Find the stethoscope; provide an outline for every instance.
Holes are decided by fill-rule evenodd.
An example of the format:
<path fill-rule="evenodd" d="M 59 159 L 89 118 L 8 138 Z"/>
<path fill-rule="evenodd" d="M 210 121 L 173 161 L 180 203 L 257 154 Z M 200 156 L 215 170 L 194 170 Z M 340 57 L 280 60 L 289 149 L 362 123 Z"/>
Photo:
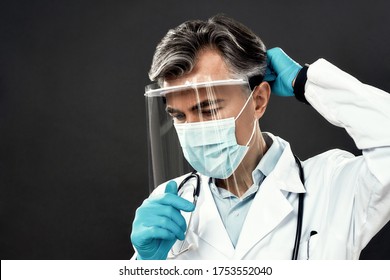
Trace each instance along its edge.
<path fill-rule="evenodd" d="M 291 260 L 297 260 L 298 256 L 300 242 L 302 229 L 303 211 L 303 202 L 305 193 L 299 193 L 298 198 L 298 207 L 297 222 L 295 239 L 293 251 Z M 193 171 L 179 184 L 178 189 L 178 193 L 186 183 L 190 180 L 194 178 L 196 181 L 196 185 L 193 192 L 193 203 L 195 207 L 200 193 L 201 179 L 199 174 L 195 171 Z M 304 174 L 302 166 L 300 161 L 298 157 L 294 155 L 295 160 L 298 166 L 300 179 L 304 186 Z M 180 254 L 188 249 L 183 251 L 180 247 Z M 188 224 L 192 223 L 191 222 L 192 214 L 191 215 L 190 220 Z"/>

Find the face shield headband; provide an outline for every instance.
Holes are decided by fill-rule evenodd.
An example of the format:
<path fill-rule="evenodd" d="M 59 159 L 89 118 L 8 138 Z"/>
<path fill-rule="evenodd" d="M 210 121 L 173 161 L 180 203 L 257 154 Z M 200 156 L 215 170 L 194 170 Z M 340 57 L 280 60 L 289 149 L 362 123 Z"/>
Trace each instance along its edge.
<path fill-rule="evenodd" d="M 262 75 L 255 75 L 247 79 L 234 79 L 216 80 L 212 80 L 200 82 L 192 82 L 188 81 L 182 85 L 166 87 L 161 87 L 158 83 L 154 83 L 150 84 L 145 87 L 145 97 L 162 97 L 169 93 L 177 91 L 189 89 L 194 88 L 200 88 L 210 86 L 215 86 L 248 84 L 252 92 L 256 86 L 260 84 L 263 80 L 264 76 Z"/>

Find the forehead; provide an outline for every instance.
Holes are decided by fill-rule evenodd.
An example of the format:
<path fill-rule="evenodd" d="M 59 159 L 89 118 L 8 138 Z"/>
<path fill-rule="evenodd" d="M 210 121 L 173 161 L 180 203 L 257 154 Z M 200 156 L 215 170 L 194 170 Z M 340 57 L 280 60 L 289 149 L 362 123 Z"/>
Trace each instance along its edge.
<path fill-rule="evenodd" d="M 216 80 L 223 80 L 231 78 L 232 76 L 231 72 L 219 53 L 216 51 L 211 49 L 207 49 L 200 52 L 197 57 L 194 67 L 191 72 L 174 79 L 168 79 L 164 81 L 164 87 L 177 86 L 185 84 L 187 82 L 196 83 L 209 81 Z"/>

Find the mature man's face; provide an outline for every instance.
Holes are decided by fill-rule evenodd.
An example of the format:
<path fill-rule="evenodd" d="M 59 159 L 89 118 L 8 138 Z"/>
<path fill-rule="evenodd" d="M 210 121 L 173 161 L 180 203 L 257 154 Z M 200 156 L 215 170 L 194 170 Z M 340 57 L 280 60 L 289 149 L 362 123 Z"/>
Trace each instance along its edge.
<path fill-rule="evenodd" d="M 179 123 L 184 123 L 201 122 L 232 117 L 236 117 L 244 106 L 246 101 L 249 96 L 249 89 L 242 85 L 225 85 L 221 86 L 206 87 L 197 89 L 189 89 L 172 93 L 166 94 L 166 110 L 173 118 L 174 122 Z M 164 87 L 183 85 L 187 82 L 200 82 L 231 79 L 232 75 L 223 59 L 216 51 L 210 50 L 206 50 L 199 54 L 198 59 L 193 70 L 189 73 L 176 79 L 165 81 Z M 250 137 L 252 132 L 255 119 L 255 114 L 254 110 L 255 106 L 255 102 L 249 102 L 240 116 L 236 121 L 236 137 L 239 145 L 245 145 Z"/>

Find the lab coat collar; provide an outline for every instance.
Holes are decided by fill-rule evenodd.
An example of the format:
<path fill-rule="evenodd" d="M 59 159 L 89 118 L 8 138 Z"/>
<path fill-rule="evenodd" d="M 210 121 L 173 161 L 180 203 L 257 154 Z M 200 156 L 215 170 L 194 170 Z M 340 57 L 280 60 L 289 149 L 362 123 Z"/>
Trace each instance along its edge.
<path fill-rule="evenodd" d="M 299 174 L 299 168 L 295 160 L 294 155 L 292 151 L 289 143 L 279 137 L 277 137 L 272 134 L 267 132 L 267 135 L 272 138 L 272 140 L 283 148 L 283 151 L 278 161 L 275 166 L 274 170 L 268 176 L 273 178 L 273 180 L 280 189 L 288 192 L 299 193 L 304 193 L 306 192 L 305 188 L 300 179 Z"/>

